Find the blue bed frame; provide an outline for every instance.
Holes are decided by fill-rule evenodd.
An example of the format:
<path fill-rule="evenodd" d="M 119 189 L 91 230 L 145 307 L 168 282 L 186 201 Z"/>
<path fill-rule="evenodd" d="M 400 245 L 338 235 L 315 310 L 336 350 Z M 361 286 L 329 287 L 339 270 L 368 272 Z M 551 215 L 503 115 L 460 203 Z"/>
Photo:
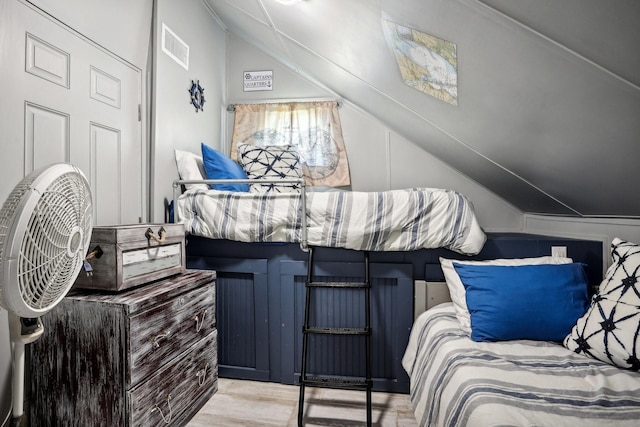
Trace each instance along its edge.
<path fill-rule="evenodd" d="M 219 375 L 223 377 L 259 380 L 296 385 L 300 370 L 302 329 L 307 254 L 296 244 L 246 243 L 187 236 L 187 267 L 217 270 L 217 308 Z M 598 286 L 603 276 L 603 242 L 515 233 L 490 233 L 483 249 L 477 256 L 469 257 L 444 249 L 426 249 L 408 252 L 371 252 L 373 351 L 373 366 L 374 390 L 408 393 L 410 381 L 400 365 L 413 320 L 414 280 L 444 281 L 438 258 L 472 259 L 517 258 L 550 255 L 552 246 L 566 246 L 569 257 L 585 264 L 590 287 Z M 324 337 L 310 344 L 310 352 L 325 351 L 324 361 L 310 361 L 310 372 L 359 376 L 365 367 L 353 362 L 364 360 L 357 352 L 363 347 L 347 340 L 338 340 L 334 337 Z M 357 251 L 331 248 L 317 248 L 315 255 L 321 278 L 338 281 L 360 276 L 363 270 L 363 255 Z M 319 297 L 315 309 L 334 320 L 347 319 L 350 325 L 363 311 L 361 297 L 341 294 L 339 299 L 328 293 Z"/>

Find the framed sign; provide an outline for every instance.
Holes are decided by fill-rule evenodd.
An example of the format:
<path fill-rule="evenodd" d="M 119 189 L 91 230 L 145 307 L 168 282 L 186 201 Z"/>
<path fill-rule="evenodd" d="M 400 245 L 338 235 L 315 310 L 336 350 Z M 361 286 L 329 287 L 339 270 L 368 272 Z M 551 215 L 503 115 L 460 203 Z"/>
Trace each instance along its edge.
<path fill-rule="evenodd" d="M 273 88 L 273 70 L 265 70 L 263 71 L 244 71 L 243 73 L 244 91 L 271 91 Z"/>

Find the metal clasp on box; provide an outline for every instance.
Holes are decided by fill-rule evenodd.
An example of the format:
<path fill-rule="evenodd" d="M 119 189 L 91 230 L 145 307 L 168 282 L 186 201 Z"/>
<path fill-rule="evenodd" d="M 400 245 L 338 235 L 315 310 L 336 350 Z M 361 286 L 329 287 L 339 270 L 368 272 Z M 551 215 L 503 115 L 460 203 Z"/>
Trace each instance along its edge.
<path fill-rule="evenodd" d="M 103 251 L 98 244 L 92 251 L 88 253 L 83 262 L 83 267 L 82 267 L 88 277 L 93 275 L 93 268 L 90 262 L 89 261 L 94 258 L 98 259 L 103 255 Z"/>

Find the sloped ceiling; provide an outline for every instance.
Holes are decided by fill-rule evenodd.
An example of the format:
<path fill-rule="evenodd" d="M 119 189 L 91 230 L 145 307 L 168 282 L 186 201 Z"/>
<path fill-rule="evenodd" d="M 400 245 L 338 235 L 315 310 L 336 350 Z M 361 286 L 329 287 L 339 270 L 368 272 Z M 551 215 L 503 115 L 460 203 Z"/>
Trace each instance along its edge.
<path fill-rule="evenodd" d="M 380 119 L 382 123 L 526 212 L 576 216 L 640 217 L 640 195 L 637 169 L 640 155 L 640 2 L 629 0 L 606 2 L 599 0 L 306 0 L 288 7 L 271 0 L 205 0 L 228 29 L 305 76 Z M 385 19 L 444 39 L 457 45 L 458 71 L 458 106 L 450 105 L 407 86 L 401 78 L 395 58 L 384 37 L 381 20 Z"/>

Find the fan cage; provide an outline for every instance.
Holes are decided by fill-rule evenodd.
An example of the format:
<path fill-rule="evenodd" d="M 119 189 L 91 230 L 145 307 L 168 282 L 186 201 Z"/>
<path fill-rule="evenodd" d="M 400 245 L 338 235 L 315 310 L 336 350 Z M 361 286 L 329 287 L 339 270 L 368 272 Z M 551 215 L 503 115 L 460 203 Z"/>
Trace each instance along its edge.
<path fill-rule="evenodd" d="M 41 197 L 27 227 L 20 252 L 18 281 L 23 300 L 32 308 L 42 310 L 53 305 L 64 296 L 73 283 L 80 270 L 86 252 L 81 248 L 86 248 L 85 235 L 90 236 L 91 231 L 86 220 L 90 197 L 88 192 L 78 174 L 65 174 L 55 181 Z M 68 250 L 69 241 L 80 239 L 74 246 L 71 255 Z M 80 187 L 85 191 L 79 192 Z M 81 224 L 79 230 L 77 224 Z"/>
<path fill-rule="evenodd" d="M 8 307 L 13 311 L 24 317 L 40 314 L 55 306 L 66 294 L 73 284 L 81 268 L 90 241 L 92 222 L 91 192 L 85 176 L 77 169 L 65 164 L 67 172 L 58 174 L 44 189 L 34 189 L 41 192 L 33 209 L 23 206 L 25 193 L 37 185 L 36 178 L 27 177 L 15 188 L 5 203 L 0 219 L 0 253 L 3 269 L 7 268 L 5 262 L 8 256 L 15 260 L 15 273 L 10 271 L 10 278 L 16 281 L 15 285 L 22 303 L 20 307 Z M 6 286 L 12 284 L 4 283 L 0 288 L 6 295 L 0 294 L 0 301 L 4 307 L 9 299 L 9 305 L 15 304 L 16 295 L 9 295 Z M 25 226 L 17 226 L 12 222 L 20 222 L 15 216 L 17 209 L 24 209 L 30 216 Z M 18 227 L 14 230 L 15 235 L 11 237 L 11 227 Z M 9 239 L 20 244 L 12 248 L 12 243 Z M 7 279 L 7 273 L 1 276 Z"/>
<path fill-rule="evenodd" d="M 31 188 L 38 174 L 32 173 L 19 182 L 14 188 L 5 201 L 0 212 L 0 261 L 7 259 L 9 249 L 7 246 L 7 242 L 16 211 L 20 205 L 20 203 L 24 196 Z M 3 295 L 4 285 L 0 286 L 0 302 L 4 308 L 6 306 L 6 300 Z"/>

